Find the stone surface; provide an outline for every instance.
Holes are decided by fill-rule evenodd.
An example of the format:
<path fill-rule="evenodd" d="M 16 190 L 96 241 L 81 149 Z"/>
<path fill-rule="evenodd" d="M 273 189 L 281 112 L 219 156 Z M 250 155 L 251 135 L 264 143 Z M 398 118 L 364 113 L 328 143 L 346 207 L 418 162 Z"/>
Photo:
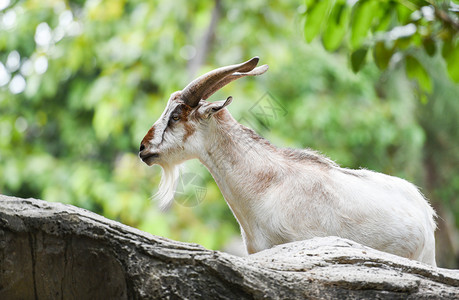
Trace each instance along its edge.
<path fill-rule="evenodd" d="M 459 271 L 436 268 L 417 262 L 371 249 L 351 241 L 334 237 L 319 238 L 282 245 L 245 257 L 237 257 L 221 252 L 208 250 L 199 245 L 178 242 L 155 236 L 107 219 L 88 211 L 73 206 L 32 199 L 22 199 L 0 195 L 0 299 L 160 299 L 164 298 L 187 299 L 217 299 L 306 298 L 335 299 L 340 298 L 357 299 L 368 298 L 391 299 L 422 298 L 441 299 L 459 299 Z"/>

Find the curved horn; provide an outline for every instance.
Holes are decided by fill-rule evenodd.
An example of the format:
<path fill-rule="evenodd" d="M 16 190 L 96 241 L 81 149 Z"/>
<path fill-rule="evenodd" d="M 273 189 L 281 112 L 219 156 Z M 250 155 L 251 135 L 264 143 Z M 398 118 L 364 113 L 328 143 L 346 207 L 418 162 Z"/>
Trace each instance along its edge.
<path fill-rule="evenodd" d="M 213 94 L 220 89 L 231 82 L 239 78 L 247 76 L 256 76 L 260 75 L 264 73 L 269 69 L 268 65 L 263 65 L 256 68 L 249 72 L 244 73 L 240 72 L 236 72 L 228 76 L 227 76 L 216 83 L 211 88 L 206 91 L 202 97 L 203 101 L 207 99 Z"/>
<path fill-rule="evenodd" d="M 259 61 L 259 57 L 255 57 L 245 62 L 240 64 L 227 66 L 219 68 L 202 75 L 194 80 L 190 83 L 183 89 L 181 93 L 181 97 L 185 102 L 187 104 L 192 107 L 195 107 L 203 97 L 209 89 L 211 89 L 219 83 L 223 79 L 229 75 L 231 75 L 236 72 L 248 73 L 254 69 Z"/>

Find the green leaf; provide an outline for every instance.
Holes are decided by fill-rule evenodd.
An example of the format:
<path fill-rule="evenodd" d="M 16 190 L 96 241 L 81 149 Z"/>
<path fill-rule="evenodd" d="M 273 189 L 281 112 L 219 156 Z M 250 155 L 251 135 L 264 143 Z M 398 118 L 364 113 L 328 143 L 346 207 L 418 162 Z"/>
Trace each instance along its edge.
<path fill-rule="evenodd" d="M 402 4 L 398 4 L 396 7 L 397 15 L 399 23 L 403 25 L 407 24 L 410 20 L 410 16 L 413 12 L 413 10 L 409 9 L 409 8 Z"/>
<path fill-rule="evenodd" d="M 388 3 L 381 3 L 380 7 L 378 11 L 379 14 L 378 14 L 377 18 L 379 18 L 379 22 L 375 24 L 374 29 L 373 27 L 373 32 L 387 31 L 390 25 L 392 24 L 396 17 L 395 16 L 395 5 L 392 1 Z"/>
<path fill-rule="evenodd" d="M 448 57 L 453 49 L 454 48 L 452 44 L 452 40 L 447 40 L 445 41 L 444 41 L 442 49 L 442 53 L 441 53 L 444 59 L 446 60 L 446 57 Z"/>
<path fill-rule="evenodd" d="M 305 0 L 305 4 L 308 10 L 312 5 L 314 5 L 315 2 L 319 2 L 315 0 Z"/>
<path fill-rule="evenodd" d="M 431 36 L 424 38 L 422 41 L 423 46 L 426 52 L 429 56 L 434 56 L 436 52 L 436 46 L 435 42 Z"/>
<path fill-rule="evenodd" d="M 445 60 L 448 72 L 449 75 L 454 82 L 459 82 L 459 41 L 456 41 L 455 45 L 452 43 L 445 43 L 443 47 L 442 54 Z"/>
<path fill-rule="evenodd" d="M 366 37 L 369 30 L 373 22 L 376 21 L 375 15 L 378 10 L 379 3 L 377 1 L 373 1 L 360 1 L 354 6 L 353 13 L 353 21 L 351 25 L 351 34 L 350 43 L 352 48 L 355 49 L 361 46 Z"/>
<path fill-rule="evenodd" d="M 398 37 L 395 41 L 395 48 L 402 49 L 406 49 L 413 46 L 419 47 L 421 46 L 421 42 L 420 35 L 418 31 L 415 32 L 409 35 L 406 35 Z"/>
<path fill-rule="evenodd" d="M 306 18 L 304 30 L 305 38 L 307 42 L 311 42 L 319 33 L 321 29 L 323 24 L 327 21 L 328 15 L 331 5 L 331 0 L 326 0 L 320 1 L 313 3 L 310 8 L 307 8 L 306 14 Z"/>
<path fill-rule="evenodd" d="M 405 68 L 408 78 L 412 79 L 416 79 L 421 89 L 429 93 L 432 91 L 432 84 L 429 76 L 427 72 L 423 66 L 415 57 L 411 55 L 407 55 L 405 59 Z"/>
<path fill-rule="evenodd" d="M 375 45 L 373 51 L 373 56 L 376 64 L 379 69 L 384 70 L 387 68 L 391 58 L 394 53 L 394 47 L 388 48 L 387 47 L 384 41 L 378 41 Z"/>
<path fill-rule="evenodd" d="M 358 49 L 351 54 L 351 64 L 353 72 L 357 73 L 363 66 L 364 65 L 366 56 L 368 49 L 367 47 L 363 47 Z"/>
<path fill-rule="evenodd" d="M 342 0 L 334 5 L 330 14 L 329 22 L 328 22 L 322 37 L 322 42 L 326 50 L 333 51 L 337 49 L 341 44 L 343 38 L 347 30 L 350 16 L 350 6 L 346 5 L 346 1 Z"/>

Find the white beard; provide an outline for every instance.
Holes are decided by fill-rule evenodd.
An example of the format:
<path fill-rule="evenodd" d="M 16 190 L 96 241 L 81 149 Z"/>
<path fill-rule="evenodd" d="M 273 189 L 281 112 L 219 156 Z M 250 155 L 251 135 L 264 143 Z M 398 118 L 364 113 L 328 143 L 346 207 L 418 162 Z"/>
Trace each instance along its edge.
<path fill-rule="evenodd" d="M 173 202 L 176 189 L 180 172 L 180 165 L 167 165 L 162 167 L 162 174 L 160 182 L 158 191 L 155 195 L 154 198 L 159 202 L 159 206 L 161 210 L 165 210 L 169 208 Z"/>

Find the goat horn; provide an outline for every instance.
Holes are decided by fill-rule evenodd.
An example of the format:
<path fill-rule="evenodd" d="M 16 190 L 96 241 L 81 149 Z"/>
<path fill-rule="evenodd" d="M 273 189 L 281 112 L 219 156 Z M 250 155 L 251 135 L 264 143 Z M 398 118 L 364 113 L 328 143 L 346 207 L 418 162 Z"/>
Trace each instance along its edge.
<path fill-rule="evenodd" d="M 204 96 L 207 95 L 206 99 L 218 89 L 213 89 L 218 85 L 220 89 L 223 85 L 218 84 L 229 75 L 233 75 L 237 77 L 227 82 L 228 83 L 236 79 L 246 75 L 235 75 L 238 74 L 249 74 L 253 69 L 253 72 L 260 58 L 255 57 L 243 63 L 222 67 L 209 72 L 197 78 L 190 83 L 182 90 L 181 95 L 182 100 L 191 107 L 195 107 Z M 209 91 L 214 91 L 210 93 Z"/>
<path fill-rule="evenodd" d="M 268 65 L 263 65 L 256 68 L 249 72 L 244 73 L 240 72 L 236 72 L 228 76 L 227 76 L 216 83 L 209 89 L 206 91 L 202 97 L 203 101 L 207 99 L 213 94 L 220 89 L 231 82 L 239 78 L 246 76 L 255 76 L 260 75 L 264 73 L 269 69 Z"/>

